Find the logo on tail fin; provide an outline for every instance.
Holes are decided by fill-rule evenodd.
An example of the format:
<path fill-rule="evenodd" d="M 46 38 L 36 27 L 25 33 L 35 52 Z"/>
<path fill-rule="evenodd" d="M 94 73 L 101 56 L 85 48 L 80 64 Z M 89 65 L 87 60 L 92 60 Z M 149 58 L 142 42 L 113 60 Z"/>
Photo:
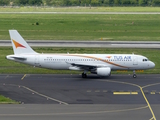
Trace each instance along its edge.
<path fill-rule="evenodd" d="M 12 39 L 13 42 L 16 48 L 20 47 L 25 48 L 27 47 L 24 46 Z"/>

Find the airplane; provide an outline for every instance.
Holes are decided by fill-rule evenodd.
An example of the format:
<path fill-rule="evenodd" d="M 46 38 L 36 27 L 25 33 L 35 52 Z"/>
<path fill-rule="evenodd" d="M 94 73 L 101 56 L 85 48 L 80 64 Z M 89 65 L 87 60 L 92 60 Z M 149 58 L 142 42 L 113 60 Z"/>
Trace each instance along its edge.
<path fill-rule="evenodd" d="M 68 54 L 70 53 L 62 54 L 41 54 L 36 52 L 32 49 L 18 32 L 17 30 L 9 30 L 9 32 L 13 49 L 14 53 L 13 55 L 8 55 L 5 57 L 9 60 L 31 65 L 37 67 L 58 70 L 72 70 L 83 71 L 82 75 L 82 79 L 87 77 L 87 72 L 90 72 L 99 76 L 107 77 L 111 75 L 111 71 L 116 70 L 133 70 L 133 78 L 137 77 L 135 70 L 140 70 L 151 69 L 155 67 L 155 64 L 147 58 L 145 56 L 132 54 Z"/>

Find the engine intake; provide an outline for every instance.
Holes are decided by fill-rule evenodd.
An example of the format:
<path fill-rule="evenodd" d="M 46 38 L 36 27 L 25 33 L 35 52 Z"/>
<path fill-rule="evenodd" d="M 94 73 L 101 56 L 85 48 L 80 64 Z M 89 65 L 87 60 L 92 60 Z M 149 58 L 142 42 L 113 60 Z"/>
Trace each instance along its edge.
<path fill-rule="evenodd" d="M 111 68 L 109 67 L 105 67 L 101 68 L 97 68 L 97 75 L 102 76 L 110 76 L 111 72 Z"/>

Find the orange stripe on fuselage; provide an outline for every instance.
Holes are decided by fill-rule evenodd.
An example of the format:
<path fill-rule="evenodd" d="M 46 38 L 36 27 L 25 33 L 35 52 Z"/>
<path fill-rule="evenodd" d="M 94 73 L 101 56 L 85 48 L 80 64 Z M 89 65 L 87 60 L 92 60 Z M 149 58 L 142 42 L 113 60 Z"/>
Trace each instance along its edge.
<path fill-rule="evenodd" d="M 77 55 L 73 54 L 75 55 L 71 54 L 60 54 L 58 55 L 69 56 L 73 56 L 80 57 L 91 58 L 96 60 L 100 60 L 100 61 L 114 65 L 119 67 L 126 68 L 130 68 L 125 66 L 124 66 L 111 62 L 110 62 L 107 60 L 106 60 L 99 58 L 91 56 L 79 55 Z M 54 54 L 57 55 L 59 54 Z"/>

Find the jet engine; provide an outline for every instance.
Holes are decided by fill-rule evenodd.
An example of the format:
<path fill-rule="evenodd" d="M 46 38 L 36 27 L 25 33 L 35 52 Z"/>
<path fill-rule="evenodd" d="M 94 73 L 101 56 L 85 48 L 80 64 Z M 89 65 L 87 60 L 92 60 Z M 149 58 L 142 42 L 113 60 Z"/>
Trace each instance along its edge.
<path fill-rule="evenodd" d="M 100 68 L 97 68 L 97 75 L 102 76 L 110 76 L 111 72 L 111 68 L 109 67 L 104 67 Z"/>

